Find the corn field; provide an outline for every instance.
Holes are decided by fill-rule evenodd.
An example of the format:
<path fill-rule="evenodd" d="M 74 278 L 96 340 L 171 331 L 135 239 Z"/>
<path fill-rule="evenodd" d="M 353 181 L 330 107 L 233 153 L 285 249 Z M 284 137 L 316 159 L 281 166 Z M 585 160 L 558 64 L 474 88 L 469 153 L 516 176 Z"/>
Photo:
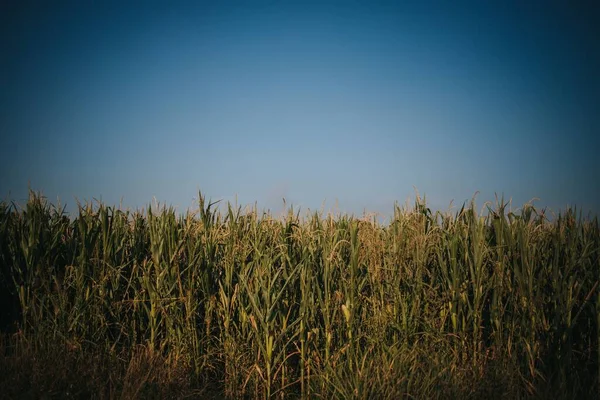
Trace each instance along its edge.
<path fill-rule="evenodd" d="M 153 205 L 144 210 L 126 211 L 98 203 L 79 204 L 78 215 L 71 217 L 34 192 L 25 206 L 0 202 L 0 282 L 2 294 L 0 391 L 10 398 L 241 398 L 263 399 L 312 398 L 339 399 L 466 398 L 599 398 L 600 228 L 597 216 L 584 218 L 572 208 L 551 219 L 528 203 L 515 213 L 502 198 L 478 211 L 473 201 L 455 212 L 432 212 L 419 197 L 412 208 L 396 205 L 390 223 L 382 224 L 374 218 L 305 213 L 289 208 L 285 217 L 276 218 L 265 212 L 209 202 L 200 194 L 198 210 L 181 216 L 172 207 Z"/>

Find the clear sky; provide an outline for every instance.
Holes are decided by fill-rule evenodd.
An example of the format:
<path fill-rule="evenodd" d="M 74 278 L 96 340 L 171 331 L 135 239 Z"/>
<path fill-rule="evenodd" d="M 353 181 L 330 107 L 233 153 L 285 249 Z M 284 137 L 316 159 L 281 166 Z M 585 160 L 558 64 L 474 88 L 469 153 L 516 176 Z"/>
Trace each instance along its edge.
<path fill-rule="evenodd" d="M 451 201 L 459 205 L 479 191 L 478 205 L 502 192 L 518 206 L 535 197 L 538 205 L 558 209 L 573 204 L 596 213 L 600 212 L 600 9 L 591 2 L 420 2 L 231 2 L 225 1 L 176 3 L 80 1 L 68 3 L 7 0 L 0 5 L 0 196 L 22 202 L 29 186 L 74 207 L 74 197 L 134 207 L 146 206 L 154 197 L 184 210 L 192 204 L 200 188 L 211 199 L 234 200 L 279 212 L 284 201 L 313 210 L 338 204 L 341 211 L 360 213 L 365 209 L 390 214 L 395 200 L 403 203 L 418 190 L 433 208 L 447 209 Z"/>

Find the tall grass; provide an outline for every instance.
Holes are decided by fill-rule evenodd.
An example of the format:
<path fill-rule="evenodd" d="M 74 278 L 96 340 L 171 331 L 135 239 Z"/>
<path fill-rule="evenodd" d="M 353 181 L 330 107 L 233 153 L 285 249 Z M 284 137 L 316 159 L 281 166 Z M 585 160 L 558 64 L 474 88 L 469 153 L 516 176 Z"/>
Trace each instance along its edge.
<path fill-rule="evenodd" d="M 279 220 L 255 208 L 245 211 L 228 204 L 219 212 L 200 195 L 199 210 L 180 216 L 171 208 L 154 204 L 145 211 L 124 211 L 98 203 L 81 205 L 73 219 L 33 192 L 25 207 L 0 203 L 0 257 L 4 331 L 2 372 L 19 371 L 30 378 L 17 378 L 9 373 L 0 383 L 7 388 L 12 379 L 28 386 L 37 382 L 40 389 L 31 396 L 93 393 L 98 398 L 183 396 L 182 384 L 196 395 L 235 398 L 360 398 L 599 397 L 600 229 L 597 217 L 585 219 L 569 208 L 552 221 L 528 203 L 517 213 L 508 210 L 508 203 L 500 199 L 482 215 L 472 201 L 455 214 L 432 212 L 419 197 L 412 209 L 395 206 L 392 221 L 383 226 L 373 219 L 341 215 L 306 214 L 291 209 Z M 64 369 L 90 367 L 89 377 L 73 386 L 73 377 L 43 380 L 44 374 L 57 373 L 38 367 L 45 354 L 76 361 L 62 364 Z M 110 365 L 95 381 L 94 362 Z M 19 385 L 9 390 L 18 398 Z"/>

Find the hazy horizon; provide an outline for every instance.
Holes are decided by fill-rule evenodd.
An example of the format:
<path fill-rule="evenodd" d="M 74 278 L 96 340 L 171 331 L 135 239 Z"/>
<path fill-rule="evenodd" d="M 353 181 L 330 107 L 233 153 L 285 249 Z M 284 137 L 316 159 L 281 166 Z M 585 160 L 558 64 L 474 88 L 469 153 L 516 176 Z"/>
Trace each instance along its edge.
<path fill-rule="evenodd" d="M 446 210 L 453 200 L 455 209 L 478 193 L 476 203 L 479 209 L 497 193 L 513 200 L 514 209 L 537 197 L 536 205 L 558 211 L 572 204 L 586 212 L 600 213 L 600 131 L 600 48 L 599 7 L 592 2 L 467 4 L 366 2 L 294 2 L 144 3 L 144 8 L 110 2 L 67 2 L 52 6 L 16 2 L 0 4 L 0 130 L 3 144 L 0 150 L 0 197 L 23 202 L 29 185 L 55 203 L 58 196 L 73 211 L 79 200 L 100 199 L 108 204 L 141 209 L 155 198 L 183 210 L 193 205 L 199 190 L 213 200 L 234 201 L 279 213 L 285 203 L 314 211 L 339 205 L 338 211 L 361 215 L 364 209 L 390 216 L 395 202 L 415 201 L 415 187 L 433 209 Z"/>

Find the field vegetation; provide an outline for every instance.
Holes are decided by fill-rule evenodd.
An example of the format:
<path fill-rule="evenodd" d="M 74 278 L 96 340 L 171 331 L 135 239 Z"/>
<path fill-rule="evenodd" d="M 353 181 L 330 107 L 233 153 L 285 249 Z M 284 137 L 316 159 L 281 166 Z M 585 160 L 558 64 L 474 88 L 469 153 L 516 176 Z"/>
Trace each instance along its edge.
<path fill-rule="evenodd" d="M 139 211 L 122 210 L 97 203 L 80 205 L 76 216 L 70 217 L 34 192 L 24 207 L 0 202 L 0 275 L 3 335 L 0 344 L 0 392 L 8 398 L 337 398 L 341 399 L 464 398 L 599 398 L 600 228 L 597 216 L 584 218 L 574 209 L 566 209 L 550 221 L 545 214 L 528 203 L 514 213 L 502 198 L 478 211 L 473 201 L 454 212 L 432 212 L 419 197 L 412 208 L 396 205 L 390 222 L 382 224 L 374 218 L 299 212 L 291 207 L 281 219 L 253 209 L 210 203 L 200 195 L 198 211 L 180 215 L 171 207 L 154 205 Z"/>

